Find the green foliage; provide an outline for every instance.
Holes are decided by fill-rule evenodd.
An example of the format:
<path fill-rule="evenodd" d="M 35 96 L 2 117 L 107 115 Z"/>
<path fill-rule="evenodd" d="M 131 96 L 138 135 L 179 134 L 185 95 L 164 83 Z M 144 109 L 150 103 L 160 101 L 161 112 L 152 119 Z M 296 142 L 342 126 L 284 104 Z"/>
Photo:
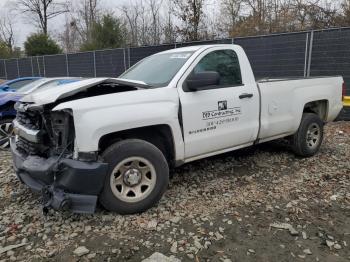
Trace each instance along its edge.
<path fill-rule="evenodd" d="M 11 57 L 11 51 L 8 47 L 5 42 L 0 41 L 0 59 L 6 59 Z"/>
<path fill-rule="evenodd" d="M 19 58 L 23 56 L 22 51 L 20 47 L 14 47 L 12 50 L 11 57 L 14 58 Z"/>
<path fill-rule="evenodd" d="M 25 48 L 25 52 L 27 56 L 45 55 L 50 54 L 55 54 L 62 53 L 61 49 L 56 42 L 46 35 L 41 33 L 36 33 L 38 34 L 33 34 L 29 36 L 24 44 Z"/>
<path fill-rule="evenodd" d="M 123 24 L 118 19 L 113 17 L 113 16 L 109 14 L 103 16 L 101 20 L 93 24 L 90 35 L 91 39 L 81 45 L 81 51 L 89 51 L 98 49 L 117 48 L 124 46 L 125 42 L 125 28 Z"/>

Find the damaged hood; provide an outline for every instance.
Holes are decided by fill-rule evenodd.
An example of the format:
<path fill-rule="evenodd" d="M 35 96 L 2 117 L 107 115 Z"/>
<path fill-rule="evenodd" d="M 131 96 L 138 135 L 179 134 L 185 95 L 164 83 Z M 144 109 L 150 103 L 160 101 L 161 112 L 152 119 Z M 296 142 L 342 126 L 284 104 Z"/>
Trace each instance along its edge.
<path fill-rule="evenodd" d="M 149 88 L 150 86 L 145 83 L 141 81 L 121 79 L 122 78 L 91 78 L 93 79 L 88 79 L 77 82 L 70 83 L 60 86 L 52 87 L 47 89 L 39 90 L 23 97 L 20 101 L 22 102 L 33 103 L 39 106 L 42 105 L 52 103 L 58 100 L 71 96 L 87 89 L 93 86 L 104 83 L 111 83 L 135 87 L 140 88 Z"/>

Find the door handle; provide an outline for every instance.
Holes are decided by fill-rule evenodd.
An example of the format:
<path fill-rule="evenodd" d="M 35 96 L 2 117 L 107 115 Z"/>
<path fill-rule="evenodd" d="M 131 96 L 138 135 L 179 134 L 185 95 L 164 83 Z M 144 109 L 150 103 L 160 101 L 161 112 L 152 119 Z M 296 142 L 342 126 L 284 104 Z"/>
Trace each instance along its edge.
<path fill-rule="evenodd" d="M 253 94 L 244 93 L 244 94 L 239 95 L 239 99 L 249 98 L 253 97 Z"/>

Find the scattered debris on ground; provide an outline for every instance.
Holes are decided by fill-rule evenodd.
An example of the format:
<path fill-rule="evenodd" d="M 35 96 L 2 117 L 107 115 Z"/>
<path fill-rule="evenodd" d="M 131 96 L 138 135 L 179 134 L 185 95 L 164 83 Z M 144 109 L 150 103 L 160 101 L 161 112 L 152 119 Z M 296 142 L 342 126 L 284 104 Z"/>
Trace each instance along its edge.
<path fill-rule="evenodd" d="M 17 181 L 11 166 L 11 158 L 8 152 L 0 151 L 0 261 L 34 261 L 51 259 L 55 260 L 128 261 L 198 261 L 292 261 L 296 260 L 315 261 L 350 261 L 350 122 L 338 122 L 326 126 L 325 139 L 319 153 L 315 157 L 304 159 L 295 157 L 282 141 L 268 143 L 191 163 L 175 170 L 168 190 L 159 205 L 140 215 L 123 216 L 107 212 L 101 208 L 93 215 L 78 215 L 69 213 L 50 211 L 46 218 L 42 213 L 39 202 L 40 198 Z"/>

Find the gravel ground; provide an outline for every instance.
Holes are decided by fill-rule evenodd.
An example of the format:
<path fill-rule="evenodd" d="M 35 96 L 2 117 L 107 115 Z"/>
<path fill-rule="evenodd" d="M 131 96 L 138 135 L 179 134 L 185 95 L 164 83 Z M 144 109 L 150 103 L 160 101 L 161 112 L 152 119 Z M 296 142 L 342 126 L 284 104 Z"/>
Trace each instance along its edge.
<path fill-rule="evenodd" d="M 38 195 L 33 194 L 16 180 L 11 165 L 10 153 L 0 151 L 0 261 L 37 261 L 45 260 L 60 261 L 141 261 L 149 256 L 166 255 L 169 261 L 270 261 L 350 261 L 350 122 L 337 122 L 326 127 L 325 139 L 320 151 L 315 157 L 306 159 L 296 158 L 281 141 L 269 143 L 195 162 L 176 169 L 167 192 L 158 206 L 140 215 L 122 216 L 107 212 L 101 208 L 93 215 L 79 215 L 50 211 L 48 216 L 42 216 Z M 157 261 L 166 261 L 164 256 Z"/>

